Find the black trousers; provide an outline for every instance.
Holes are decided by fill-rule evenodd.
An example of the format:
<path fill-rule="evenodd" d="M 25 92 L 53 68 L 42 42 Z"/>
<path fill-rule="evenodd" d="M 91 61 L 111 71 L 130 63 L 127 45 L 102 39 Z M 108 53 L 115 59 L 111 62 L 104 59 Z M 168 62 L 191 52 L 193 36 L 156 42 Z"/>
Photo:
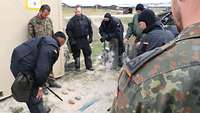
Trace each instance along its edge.
<path fill-rule="evenodd" d="M 75 60 L 75 66 L 76 68 L 80 68 L 80 57 L 81 51 L 82 51 L 84 58 L 86 69 L 88 69 L 92 68 L 92 57 L 91 59 L 92 50 L 89 43 L 87 39 L 87 37 L 78 37 L 80 38 L 76 39 L 76 44 L 72 45 L 71 44 L 71 48 L 74 60 Z"/>
<path fill-rule="evenodd" d="M 38 92 L 38 88 L 34 87 L 33 87 L 31 95 L 28 101 L 27 103 L 26 101 L 26 103 L 28 107 L 30 112 L 33 113 L 47 113 L 47 112 L 43 104 L 43 100 L 38 100 L 36 97 Z M 19 63 L 13 62 L 12 61 L 11 66 L 10 68 L 15 78 L 20 71 L 19 70 L 21 69 L 18 69 L 18 65 L 17 64 Z"/>

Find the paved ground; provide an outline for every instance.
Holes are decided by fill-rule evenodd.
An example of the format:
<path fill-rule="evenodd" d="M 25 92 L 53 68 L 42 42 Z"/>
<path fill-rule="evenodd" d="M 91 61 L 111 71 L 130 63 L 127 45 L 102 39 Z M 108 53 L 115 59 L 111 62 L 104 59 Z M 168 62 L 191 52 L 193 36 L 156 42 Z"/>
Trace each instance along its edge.
<path fill-rule="evenodd" d="M 56 98 L 53 94 L 50 94 L 44 97 L 45 103 L 46 104 L 51 107 L 52 110 L 51 113 L 81 113 L 79 109 L 84 105 L 94 100 L 97 100 L 94 104 L 90 106 L 82 112 L 83 113 L 107 113 L 107 110 L 112 104 L 113 99 L 116 93 L 116 87 L 117 83 L 118 73 L 117 71 L 112 71 L 108 69 L 110 67 L 101 66 L 103 65 L 98 65 L 93 72 L 82 69 L 81 72 L 67 72 L 65 76 L 64 76 L 58 80 L 62 85 L 63 87 L 60 89 L 53 89 L 56 93 L 62 97 L 64 101 L 62 102 Z M 13 98 L 10 98 L 5 101 L 1 102 L 0 103 L 0 113 L 28 113 L 28 110 L 25 104 L 21 103 L 17 103 Z"/>

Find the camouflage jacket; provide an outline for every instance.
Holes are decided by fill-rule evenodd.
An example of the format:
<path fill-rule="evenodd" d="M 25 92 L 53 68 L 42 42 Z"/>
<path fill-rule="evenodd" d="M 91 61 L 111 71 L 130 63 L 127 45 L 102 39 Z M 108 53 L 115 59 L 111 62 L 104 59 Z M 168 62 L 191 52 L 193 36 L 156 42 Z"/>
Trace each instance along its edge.
<path fill-rule="evenodd" d="M 200 50 L 200 23 L 192 25 L 184 30 L 182 32 L 176 39 L 162 47 L 155 49 L 154 50 L 141 55 L 130 62 L 122 69 L 119 79 L 118 88 L 118 92 L 117 96 L 114 101 L 113 106 L 111 110 L 112 113 L 200 113 Z"/>
<path fill-rule="evenodd" d="M 36 16 L 34 17 L 29 21 L 28 26 L 28 36 L 29 38 L 33 38 L 37 37 L 38 38 L 48 36 L 53 36 L 53 26 L 52 22 L 50 18 L 42 19 L 41 19 Z"/>

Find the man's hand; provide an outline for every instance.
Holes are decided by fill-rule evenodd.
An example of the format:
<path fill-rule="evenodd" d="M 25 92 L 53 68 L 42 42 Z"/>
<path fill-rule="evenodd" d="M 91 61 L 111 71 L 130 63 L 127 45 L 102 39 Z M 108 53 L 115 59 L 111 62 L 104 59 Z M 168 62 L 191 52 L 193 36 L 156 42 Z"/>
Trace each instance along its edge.
<path fill-rule="evenodd" d="M 125 39 L 123 40 L 124 44 L 128 44 L 128 39 L 127 38 L 123 38 Z"/>
<path fill-rule="evenodd" d="M 40 87 L 39 86 L 38 91 L 36 98 L 39 100 L 41 100 L 43 98 L 44 92 L 43 94 L 43 89 L 44 88 Z"/>

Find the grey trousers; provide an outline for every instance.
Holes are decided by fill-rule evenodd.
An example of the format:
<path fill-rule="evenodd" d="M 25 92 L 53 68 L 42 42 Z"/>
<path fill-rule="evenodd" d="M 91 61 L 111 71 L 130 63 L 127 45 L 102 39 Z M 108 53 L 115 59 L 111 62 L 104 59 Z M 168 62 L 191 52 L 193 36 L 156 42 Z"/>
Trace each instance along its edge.
<path fill-rule="evenodd" d="M 119 55 L 119 43 L 117 39 L 113 38 L 109 41 L 109 47 L 112 53 L 113 53 L 112 58 L 113 56 L 112 63 L 112 68 L 115 69 L 119 67 L 119 63 L 122 62 L 119 60 L 123 60 L 120 58 L 123 57 Z"/>

